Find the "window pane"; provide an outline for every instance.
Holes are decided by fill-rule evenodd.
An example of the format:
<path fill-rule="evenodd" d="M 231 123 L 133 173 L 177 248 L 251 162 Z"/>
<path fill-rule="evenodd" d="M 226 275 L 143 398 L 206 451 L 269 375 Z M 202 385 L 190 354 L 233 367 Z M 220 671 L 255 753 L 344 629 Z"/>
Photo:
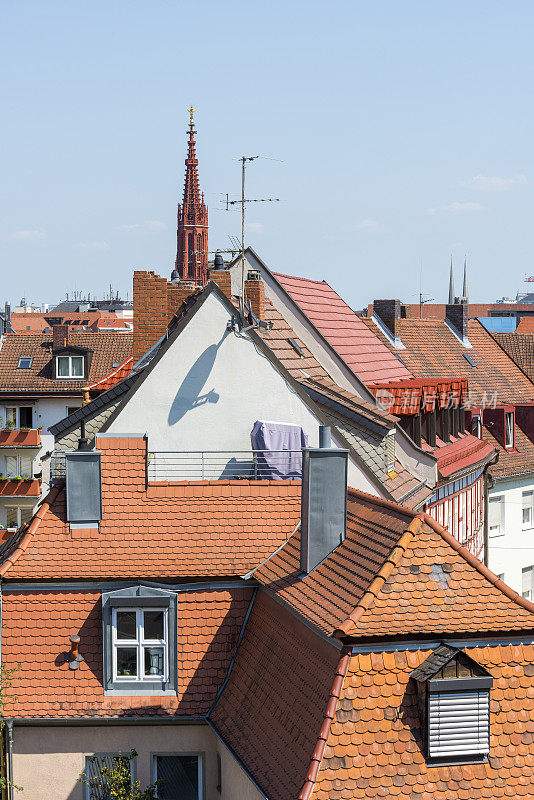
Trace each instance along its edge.
<path fill-rule="evenodd" d="M 117 639 L 121 639 L 136 640 L 137 637 L 136 632 L 136 611 L 117 611 Z"/>
<path fill-rule="evenodd" d="M 126 794 L 126 790 L 131 786 L 131 767 L 129 759 L 124 756 L 109 754 L 86 756 L 85 777 L 89 784 L 87 787 L 88 791 L 86 796 L 92 800 L 111 800 L 111 795 L 106 776 L 101 775 L 103 768 L 115 770 L 120 770 L 120 777 L 123 779 L 118 782 L 122 783 Z"/>
<path fill-rule="evenodd" d="M 10 426 L 15 426 L 16 424 L 16 407 L 6 407 L 6 425 L 8 422 Z"/>
<path fill-rule="evenodd" d="M 83 357 L 79 356 L 73 356 L 71 359 L 72 365 L 72 369 L 71 374 L 75 377 L 83 377 Z"/>
<path fill-rule="evenodd" d="M 57 357 L 57 373 L 58 377 L 69 377 L 69 357 Z"/>
<path fill-rule="evenodd" d="M 33 462 L 32 458 L 28 456 L 20 456 L 20 475 L 25 478 L 32 478 L 33 469 L 32 471 Z"/>
<path fill-rule="evenodd" d="M 8 528 L 18 528 L 18 508 L 8 507 L 6 510 L 6 518 L 7 516 L 6 522 Z"/>
<path fill-rule="evenodd" d="M 199 769 L 197 756 L 156 756 L 156 779 L 161 782 L 161 787 L 158 787 L 158 800 L 194 800 L 199 800 Z"/>
<path fill-rule="evenodd" d="M 6 456 L 6 473 L 8 477 L 13 477 L 19 473 L 17 473 L 18 465 L 17 456 Z"/>
<path fill-rule="evenodd" d="M 146 647 L 144 650 L 144 672 L 145 676 L 153 675 L 156 676 L 163 676 L 164 672 L 164 647 Z"/>
<path fill-rule="evenodd" d="M 162 640 L 164 637 L 164 610 L 156 610 L 154 611 L 144 611 L 144 640 Z"/>
<path fill-rule="evenodd" d="M 33 411 L 31 407 L 19 407 L 19 426 L 22 428 L 32 428 L 32 411 Z"/>
<path fill-rule="evenodd" d="M 135 648 L 117 647 L 117 676 L 122 677 L 128 677 L 137 678 L 137 649 Z"/>
<path fill-rule="evenodd" d="M 33 508 L 20 508 L 21 525 L 29 523 L 33 515 Z"/>
<path fill-rule="evenodd" d="M 530 508 L 523 508 L 522 511 L 522 520 L 524 525 L 528 524 L 530 521 Z"/>

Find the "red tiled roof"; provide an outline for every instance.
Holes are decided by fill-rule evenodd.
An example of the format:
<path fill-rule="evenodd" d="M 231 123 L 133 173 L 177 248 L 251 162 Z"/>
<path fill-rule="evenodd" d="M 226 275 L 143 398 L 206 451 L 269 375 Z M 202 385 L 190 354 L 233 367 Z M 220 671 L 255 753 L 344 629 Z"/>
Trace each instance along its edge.
<path fill-rule="evenodd" d="M 495 392 L 497 404 L 534 401 L 534 385 L 500 346 L 495 339 L 476 319 L 468 322 L 468 338 L 473 348 L 465 348 L 442 319 L 400 319 L 398 323 L 400 338 L 405 347 L 401 354 L 402 360 L 417 378 L 464 378 L 468 380 L 471 406 L 481 405 L 485 396 L 487 405 Z M 362 320 L 381 340 L 387 348 L 391 345 L 372 320 Z M 464 356 L 468 357 L 475 363 L 474 368 Z"/>
<path fill-rule="evenodd" d="M 134 362 L 133 355 L 127 357 L 118 367 L 114 369 L 107 375 L 87 387 L 90 390 L 97 390 L 101 392 L 106 391 L 121 380 L 129 375 L 132 369 Z"/>
<path fill-rule="evenodd" d="M 257 597 L 228 684 L 211 716 L 211 720 L 222 737 L 268 797 L 278 800 L 295 800 L 304 782 L 324 718 L 326 706 L 339 661 L 339 651 L 294 618 L 288 610 L 261 591 Z"/>
<path fill-rule="evenodd" d="M 9 668 L 16 667 L 13 692 L 17 699 L 8 703 L 4 713 L 14 717 L 58 717 L 199 716 L 207 713 L 220 689 L 237 646 L 241 630 L 252 594 L 252 589 L 219 589 L 179 592 L 177 642 L 180 661 L 177 696 L 118 697 L 104 696 L 102 672 L 102 608 L 100 591 L 89 590 L 63 591 L 59 588 L 52 592 L 43 591 L 7 592 L 3 595 L 2 644 L 2 662 Z M 62 658 L 69 650 L 69 637 L 74 634 L 80 635 L 80 652 L 84 658 L 74 676 Z M 27 627 L 31 619 L 31 632 Z"/>
<path fill-rule="evenodd" d="M 0 496 L 5 497 L 34 497 L 36 498 L 40 496 L 40 481 L 34 479 L 28 480 L 2 479 L 0 482 Z"/>
<path fill-rule="evenodd" d="M 491 335 L 528 377 L 532 381 L 534 381 L 534 335 L 525 331 L 519 332 L 519 327 L 516 333 L 499 334 L 495 333 Z M 532 318 L 524 318 L 522 322 L 527 320 Z M 534 317 L 532 321 L 534 324 Z"/>
<path fill-rule="evenodd" d="M 364 382 L 384 382 L 414 377 L 410 371 L 381 342 L 359 317 L 325 281 L 321 282 L 299 277 L 273 273 L 282 286 L 345 362 Z"/>
<path fill-rule="evenodd" d="M 347 537 L 344 542 L 310 574 L 294 579 L 299 571 L 300 531 L 292 535 L 287 544 L 254 572 L 254 576 L 262 585 L 327 634 L 352 637 L 419 634 L 425 632 L 434 634 L 530 629 L 534 629 L 534 605 L 513 592 L 456 541 L 450 534 L 427 515 L 416 515 L 410 510 L 351 489 L 348 496 Z"/>
<path fill-rule="evenodd" d="M 458 472 L 488 459 L 495 451 L 496 444 L 486 441 L 482 441 L 471 434 L 463 434 L 455 438 L 454 437 L 452 442 L 434 450 L 434 452 L 438 457 L 438 471 L 444 479 Z"/>
<path fill-rule="evenodd" d="M 534 317 L 530 316 L 526 316 L 521 318 L 515 332 L 517 334 L 530 334 L 534 333 Z M 505 335 L 514 335 L 512 334 L 499 334 L 499 337 Z"/>
<path fill-rule="evenodd" d="M 49 392 L 54 394 L 63 393 L 73 394 L 110 373 L 115 363 L 121 363 L 132 354 L 132 333 L 110 333 L 77 332 L 69 334 L 69 345 L 93 351 L 88 379 L 54 379 L 52 369 L 52 335 L 42 334 L 9 334 L 4 337 L 0 351 L 0 392 L 24 394 Z M 32 363 L 30 369 L 18 369 L 19 357 L 32 357 Z"/>
<path fill-rule="evenodd" d="M 28 531 L 14 536 L 0 572 L 9 579 L 70 579 L 86 577 L 128 578 L 141 577 L 151 578 L 226 576 L 243 575 L 266 558 L 288 538 L 300 519 L 300 481 L 208 481 L 159 484 L 145 486 L 145 443 L 143 439 L 97 438 L 97 448 L 101 450 L 103 514 L 100 530 L 71 533 L 66 518 L 65 494 L 63 489 L 53 489 Z"/>
<path fill-rule="evenodd" d="M 39 448 L 41 444 L 40 433 L 39 429 L 2 429 L 0 432 L 0 447 L 22 447 Z"/>
<path fill-rule="evenodd" d="M 43 333 L 50 332 L 52 326 L 49 320 L 53 318 L 58 320 L 57 324 L 69 324 L 70 330 L 80 330 L 89 328 L 104 331 L 120 328 L 129 329 L 128 321 L 110 312 L 69 312 L 65 313 L 43 312 L 13 312 L 11 316 L 11 324 L 14 331 L 18 334 Z"/>
<path fill-rule="evenodd" d="M 409 674 L 429 656 L 429 649 L 412 648 L 395 652 L 372 652 L 352 655 L 316 782 L 312 800 L 341 800 L 345 798 L 373 798 L 390 797 L 399 800 L 459 800 L 519 798 L 532 798 L 534 791 L 534 709 L 533 680 L 534 645 L 515 644 L 467 648 L 465 652 L 490 672 L 494 680 L 491 696 L 491 736 L 489 761 L 481 764 L 455 764 L 436 766 L 427 763 L 423 754 L 422 734 L 415 690 Z"/>

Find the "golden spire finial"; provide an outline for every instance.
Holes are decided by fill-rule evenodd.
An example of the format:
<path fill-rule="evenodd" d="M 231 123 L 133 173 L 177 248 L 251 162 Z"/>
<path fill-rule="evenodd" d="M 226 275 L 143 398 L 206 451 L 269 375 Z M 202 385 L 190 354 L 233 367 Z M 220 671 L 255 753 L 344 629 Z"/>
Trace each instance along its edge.
<path fill-rule="evenodd" d="M 190 125 L 193 125 L 193 115 L 195 110 L 191 104 L 190 110 L 189 108 L 190 118 Z"/>

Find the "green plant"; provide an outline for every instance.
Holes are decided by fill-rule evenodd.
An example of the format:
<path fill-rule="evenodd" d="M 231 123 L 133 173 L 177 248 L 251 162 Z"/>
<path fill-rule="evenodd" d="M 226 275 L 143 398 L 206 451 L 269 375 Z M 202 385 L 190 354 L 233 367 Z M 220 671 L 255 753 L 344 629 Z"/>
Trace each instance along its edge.
<path fill-rule="evenodd" d="M 120 754 L 113 758 L 113 766 L 102 766 L 100 776 L 88 779 L 83 772 L 79 780 L 88 787 L 91 800 L 155 800 L 157 788 L 162 785 L 160 781 L 141 790 L 139 780 L 132 781 L 131 774 L 131 762 L 137 755 L 136 750 L 131 750 L 129 755 Z"/>
<path fill-rule="evenodd" d="M 13 480 L 20 481 L 24 480 L 23 479 L 22 476 L 18 475 L 14 475 L 16 476 L 13 476 Z"/>
<path fill-rule="evenodd" d="M 4 747 L 4 729 L 5 725 L 4 716 L 4 710 L 7 703 L 12 703 L 17 701 L 17 697 L 9 693 L 14 681 L 14 677 L 18 670 L 18 666 L 10 668 L 6 667 L 4 663 L 0 667 L 0 789 L 2 797 L 6 796 L 10 787 L 22 792 L 22 787 L 16 786 L 7 776 L 7 770 L 6 755 Z"/>
<path fill-rule="evenodd" d="M 15 422 L 12 420 L 6 420 L 5 427 L 5 428 L 10 429 L 16 428 L 15 427 Z"/>

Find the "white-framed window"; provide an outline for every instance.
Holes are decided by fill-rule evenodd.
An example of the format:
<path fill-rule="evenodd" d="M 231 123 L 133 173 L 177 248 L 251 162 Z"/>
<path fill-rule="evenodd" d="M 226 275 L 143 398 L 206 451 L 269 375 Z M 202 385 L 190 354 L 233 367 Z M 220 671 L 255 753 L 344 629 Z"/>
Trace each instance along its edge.
<path fill-rule="evenodd" d="M 6 456 L 5 460 L 6 466 L 6 477 L 11 478 L 20 477 L 26 479 L 31 479 L 33 476 L 33 457 L 26 455 L 15 455 L 11 456 Z"/>
<path fill-rule="evenodd" d="M 490 497 L 488 505 L 488 523 L 489 535 L 490 537 L 504 535 L 504 496 L 495 497 Z"/>
<path fill-rule="evenodd" d="M 532 600 L 534 596 L 534 566 L 529 566 L 522 569 L 522 596 L 527 599 Z"/>
<path fill-rule="evenodd" d="M 508 448 L 513 448 L 514 444 L 514 412 L 505 412 L 505 446 Z"/>
<path fill-rule="evenodd" d="M 32 361 L 33 361 L 32 357 L 19 357 L 17 368 L 20 369 L 30 369 L 32 365 Z"/>
<path fill-rule="evenodd" d="M 23 428 L 31 428 L 33 424 L 33 410 L 32 406 L 5 406 L 5 426 L 8 428 L 18 429 Z"/>
<path fill-rule="evenodd" d="M 113 682 L 121 682 L 167 680 L 168 672 L 168 611 L 164 608 L 119 608 L 113 608 L 112 621 L 112 660 Z"/>
<path fill-rule="evenodd" d="M 529 529 L 534 527 L 534 491 L 522 491 L 522 529 Z"/>
<path fill-rule="evenodd" d="M 56 356 L 56 374 L 57 378 L 83 378 L 84 374 L 84 357 L 80 355 L 68 355 L 63 356 Z"/>
<path fill-rule="evenodd" d="M 33 507 L 6 506 L 6 527 L 9 529 L 17 529 L 24 525 L 29 523 L 33 515 Z"/>
<path fill-rule="evenodd" d="M 158 753 L 153 755 L 152 772 L 152 782 L 161 782 L 156 791 L 156 797 L 160 800 L 174 800 L 174 798 L 183 798 L 183 800 L 203 800 L 204 796 L 203 787 L 204 782 L 203 775 L 203 754 L 195 753 L 182 754 L 178 753 Z"/>

